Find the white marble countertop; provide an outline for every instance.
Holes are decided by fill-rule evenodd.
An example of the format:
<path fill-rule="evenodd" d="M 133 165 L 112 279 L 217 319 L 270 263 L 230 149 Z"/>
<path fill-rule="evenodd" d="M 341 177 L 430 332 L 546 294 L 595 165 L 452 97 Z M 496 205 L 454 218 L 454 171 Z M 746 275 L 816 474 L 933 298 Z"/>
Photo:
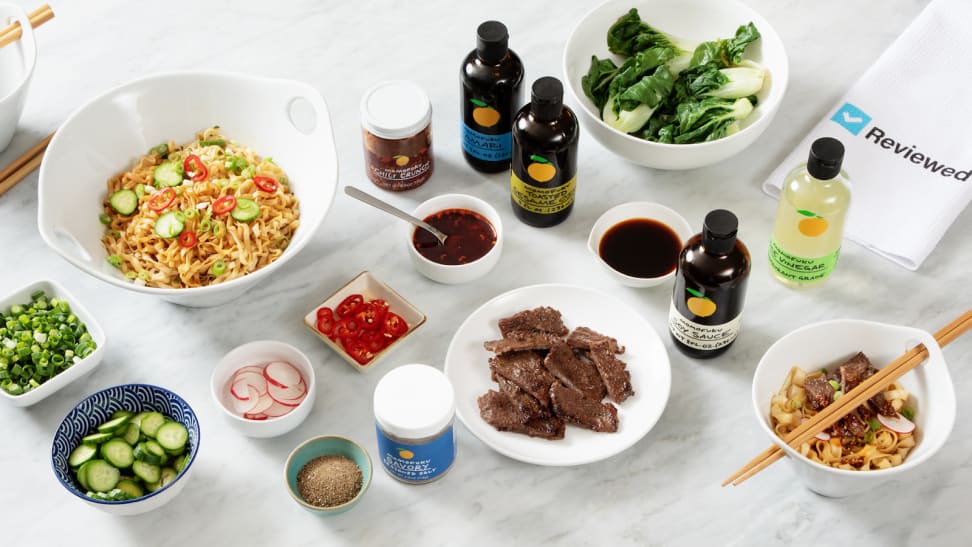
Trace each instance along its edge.
<path fill-rule="evenodd" d="M 764 178 L 924 6 L 926 1 L 750 0 L 783 37 L 790 59 L 791 82 L 781 109 L 768 131 L 747 151 L 716 166 L 685 172 L 660 172 L 625 163 L 582 134 L 577 201 L 572 216 L 559 227 L 540 231 L 517 221 L 508 205 L 508 177 L 479 175 L 465 165 L 459 150 L 457 75 L 462 56 L 474 46 L 476 25 L 497 18 L 511 28 L 511 45 L 526 63 L 528 84 L 541 75 L 561 76 L 561 50 L 571 28 L 595 3 L 500 1 L 474 5 L 443 1 L 281 2 L 239 1 L 154 3 L 115 1 L 52 2 L 57 17 L 38 31 L 39 63 L 16 138 L 0 159 L 5 166 L 93 96 L 125 81 L 160 70 L 210 68 L 305 80 L 320 90 L 330 105 L 340 160 L 340 184 L 358 184 L 407 209 L 438 193 L 462 191 L 497 205 L 507 229 L 507 245 L 498 267 L 482 281 L 462 286 L 436 285 L 413 270 L 403 247 L 400 222 L 341 196 L 312 241 L 287 267 L 239 301 L 212 309 L 186 309 L 106 285 L 72 267 L 45 246 L 36 231 L 36 173 L 0 198 L 0 294 L 42 277 L 60 281 L 90 308 L 109 335 L 105 362 L 92 374 L 27 410 L 0 403 L 0 544 L 14 546 L 90 543 L 101 545 L 434 545 L 537 544 L 642 545 L 966 545 L 972 532 L 966 504 L 972 483 L 972 425 L 968 400 L 959 396 L 958 421 L 947 445 L 915 473 L 863 495 L 837 500 L 819 497 L 801 486 L 787 464 L 776 464 L 740 488 L 719 488 L 721 480 L 769 444 L 753 417 L 749 391 L 755 363 L 773 341 L 802 324 L 829 318 L 864 318 L 936 330 L 968 308 L 970 214 L 961 215 L 919 272 L 907 271 L 850 242 L 846 244 L 835 276 L 819 291 L 793 292 L 771 280 L 764 256 L 775 206 L 758 188 Z M 294 505 L 284 487 L 282 468 L 289 451 L 306 438 L 322 434 L 348 435 L 376 454 L 370 394 L 383 373 L 399 363 L 422 362 L 440 366 L 457 324 L 488 298 L 517 287 L 549 281 L 599 288 L 632 304 L 664 338 L 672 363 L 672 390 L 666 411 L 651 433 L 627 451 L 598 463 L 572 468 L 538 467 L 498 455 L 457 424 L 459 451 L 454 469 L 440 481 L 424 486 L 401 485 L 378 468 L 363 503 L 344 515 L 322 519 Z M 741 218 L 740 234 L 755 256 L 742 333 L 730 352 L 710 362 L 692 361 L 674 350 L 666 332 L 670 288 L 631 290 L 615 284 L 585 251 L 590 225 L 607 208 L 631 200 L 654 200 L 679 210 L 698 229 L 707 210 L 726 206 Z M 112 517 L 80 503 L 56 482 L 49 463 L 52 432 L 69 409 L 84 396 L 109 385 L 142 381 L 169 387 L 184 396 L 200 416 L 204 440 L 190 482 L 175 501 L 156 511 L 136 517 Z M 246 439 L 228 427 L 209 395 L 209 374 L 220 356 L 240 343 L 268 337 L 301 347 L 316 365 L 319 392 L 312 415 L 294 432 L 269 440 Z M 430 316 L 427 326 L 369 375 L 355 372 L 300 324 L 303 313 L 365 268 L 388 282 Z M 434 106 L 435 175 L 424 187 L 402 194 L 382 193 L 366 182 L 358 127 L 360 93 L 376 81 L 393 78 L 415 79 L 429 92 Z M 972 335 L 945 348 L 958 395 L 971 392 Z M 31 10 L 36 0 L 15 0 Z"/>

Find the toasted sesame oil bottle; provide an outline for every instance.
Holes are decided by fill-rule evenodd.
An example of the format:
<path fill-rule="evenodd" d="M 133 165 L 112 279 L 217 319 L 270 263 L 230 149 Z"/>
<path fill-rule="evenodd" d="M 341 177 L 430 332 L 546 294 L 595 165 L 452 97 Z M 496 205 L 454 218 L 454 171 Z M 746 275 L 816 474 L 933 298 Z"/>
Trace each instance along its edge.
<path fill-rule="evenodd" d="M 512 207 L 517 217 L 525 223 L 537 227 L 549 227 L 563 222 L 569 215 L 573 206 L 575 196 L 579 124 L 575 113 L 563 103 L 563 84 L 555 77 L 542 77 L 534 82 L 530 102 L 519 111 L 513 123 L 513 148 L 510 185 Z"/>
<path fill-rule="evenodd" d="M 815 140 L 811 146 L 808 162 L 797 167 L 788 175 L 783 184 L 769 250 L 769 264 L 776 279 L 793 289 L 818 285 L 831 275 L 837 262 L 842 241 L 845 221 L 851 198 L 845 175 L 841 170 L 845 147 L 837 139 L 826 137 Z"/>
<path fill-rule="evenodd" d="M 469 165 L 481 172 L 501 172 L 509 169 L 512 153 L 512 141 L 511 130 L 513 118 L 521 104 L 520 88 L 525 70 L 520 59 L 508 46 L 509 35 L 506 26 L 497 21 L 486 21 L 477 28 L 477 47 L 466 56 L 460 71 L 461 86 L 462 142 L 463 155 Z"/>

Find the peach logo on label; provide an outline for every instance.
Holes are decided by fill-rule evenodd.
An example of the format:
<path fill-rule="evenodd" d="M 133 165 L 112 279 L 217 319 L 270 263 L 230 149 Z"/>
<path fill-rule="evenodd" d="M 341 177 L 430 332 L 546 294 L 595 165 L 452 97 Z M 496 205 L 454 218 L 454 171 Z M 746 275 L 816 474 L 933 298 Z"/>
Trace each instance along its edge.
<path fill-rule="evenodd" d="M 394 155 L 393 159 L 396 165 L 402 167 L 406 166 L 409 163 L 410 159 L 407 155 Z"/>
<path fill-rule="evenodd" d="M 401 448 L 397 448 L 399 455 L 399 457 L 405 460 L 410 460 L 414 458 L 414 453 L 409 450 Z"/>
<path fill-rule="evenodd" d="M 692 288 L 686 287 L 686 291 L 693 296 L 686 301 L 687 308 L 697 317 L 708 317 L 714 314 L 717 308 L 716 304 L 712 300 L 705 296 L 700 292 Z"/>
<path fill-rule="evenodd" d="M 500 113 L 494 108 L 481 100 L 475 99 L 470 99 L 471 103 L 477 107 L 473 109 L 472 114 L 473 120 L 482 127 L 491 127 L 497 124 L 500 120 Z"/>
<path fill-rule="evenodd" d="M 527 173 L 531 178 L 538 182 L 546 182 L 552 179 L 556 173 L 556 169 L 552 163 L 547 159 L 538 155 L 531 155 L 529 159 L 533 161 L 528 166 Z"/>
<path fill-rule="evenodd" d="M 828 221 L 824 218 L 811 211 L 805 210 L 797 210 L 799 214 L 807 218 L 802 219 L 798 224 L 798 228 L 801 233 L 808 237 L 817 237 L 823 234 L 829 226 Z"/>

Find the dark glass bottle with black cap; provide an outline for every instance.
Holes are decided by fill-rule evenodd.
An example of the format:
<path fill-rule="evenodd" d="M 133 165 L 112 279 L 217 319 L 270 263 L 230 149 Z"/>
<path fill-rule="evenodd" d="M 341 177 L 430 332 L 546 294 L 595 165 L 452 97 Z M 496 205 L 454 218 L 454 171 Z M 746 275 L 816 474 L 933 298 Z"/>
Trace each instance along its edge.
<path fill-rule="evenodd" d="M 469 165 L 480 172 L 500 172 L 509 169 L 512 153 L 512 142 L 511 129 L 513 117 L 521 104 L 520 89 L 524 73 L 524 67 L 519 57 L 508 47 L 509 35 L 505 25 L 497 21 L 486 21 L 477 28 L 477 47 L 467 55 L 461 67 L 460 75 L 461 79 L 462 152 Z"/>
<path fill-rule="evenodd" d="M 712 358 L 725 352 L 738 336 L 747 283 L 751 268 L 751 259 L 747 248 L 737 237 L 738 219 L 731 211 L 720 209 L 711 211 L 706 215 L 702 232 L 689 239 L 680 254 L 669 316 L 670 333 L 676 348 L 688 356 L 699 359 Z"/>
<path fill-rule="evenodd" d="M 563 103 L 563 84 L 555 77 L 542 77 L 534 82 L 531 91 L 531 101 L 519 111 L 513 123 L 513 147 L 510 190 L 512 207 L 517 217 L 526 224 L 537 227 L 549 227 L 563 222 L 571 213 L 575 196 L 579 126 L 575 113 Z"/>

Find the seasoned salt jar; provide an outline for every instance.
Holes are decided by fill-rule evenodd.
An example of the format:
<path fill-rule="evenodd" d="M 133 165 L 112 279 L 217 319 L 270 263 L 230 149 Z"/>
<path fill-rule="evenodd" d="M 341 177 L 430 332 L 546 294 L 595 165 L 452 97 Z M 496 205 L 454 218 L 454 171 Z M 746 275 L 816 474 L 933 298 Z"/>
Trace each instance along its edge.
<path fill-rule="evenodd" d="M 423 484 L 440 478 L 453 464 L 456 452 L 456 444 L 453 427 L 455 412 L 455 399 L 452 385 L 442 372 L 430 366 L 421 364 L 407 364 L 399 367 L 385 374 L 375 388 L 373 401 L 379 458 L 386 472 L 396 479 L 409 484 Z"/>
<path fill-rule="evenodd" d="M 386 190 L 399 191 L 412 189 L 424 184 L 432 174 L 433 166 L 431 127 L 432 110 L 430 101 L 423 89 L 413 82 L 401 80 L 380 82 L 365 92 L 360 105 L 366 172 L 372 183 Z"/>

